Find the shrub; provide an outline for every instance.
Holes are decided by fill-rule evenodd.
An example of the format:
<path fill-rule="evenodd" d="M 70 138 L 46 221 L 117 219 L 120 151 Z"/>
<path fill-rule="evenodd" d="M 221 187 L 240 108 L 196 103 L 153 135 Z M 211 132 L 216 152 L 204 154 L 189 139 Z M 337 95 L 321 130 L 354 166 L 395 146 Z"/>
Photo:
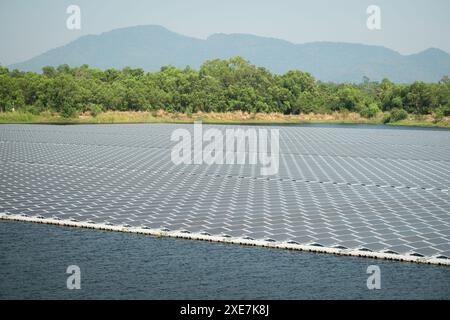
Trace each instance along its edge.
<path fill-rule="evenodd" d="M 97 117 L 103 110 L 102 106 L 100 105 L 91 103 L 89 106 L 89 109 L 90 113 L 93 117 Z"/>
<path fill-rule="evenodd" d="M 60 114 L 63 118 L 72 118 L 76 116 L 77 114 L 77 109 L 71 106 L 64 106 L 61 111 Z"/>
<path fill-rule="evenodd" d="M 450 101 L 448 102 L 446 102 L 448 103 L 444 106 L 439 107 L 438 109 L 442 109 L 443 115 L 446 116 L 450 116 Z"/>
<path fill-rule="evenodd" d="M 156 109 L 150 104 L 144 104 L 146 105 L 142 106 L 141 111 L 150 112 L 154 111 Z"/>
<path fill-rule="evenodd" d="M 390 113 L 386 114 L 383 119 L 383 123 L 396 122 L 406 119 L 407 119 L 408 115 L 408 113 L 403 109 L 401 109 L 393 108 Z"/>
<path fill-rule="evenodd" d="M 443 120 L 444 116 L 443 110 L 441 109 L 437 109 L 435 114 L 433 122 L 436 123 L 437 123 Z"/>
<path fill-rule="evenodd" d="M 49 110 L 45 110 L 41 112 L 40 115 L 45 118 L 52 118 L 53 115 L 51 111 Z"/>
<path fill-rule="evenodd" d="M 441 107 L 437 108 L 435 113 L 434 120 L 435 123 L 442 121 L 446 115 L 447 116 L 450 115 L 450 108 L 449 108 L 446 106 L 439 106 Z"/>
<path fill-rule="evenodd" d="M 391 110 L 390 115 L 390 122 L 395 122 L 407 119 L 408 115 L 408 113 L 403 109 L 399 109 L 395 108 Z"/>
<path fill-rule="evenodd" d="M 22 106 L 18 111 L 22 113 L 29 113 L 35 115 L 39 115 L 42 110 L 36 106 Z"/>
<path fill-rule="evenodd" d="M 188 117 L 192 117 L 193 112 L 193 108 L 190 106 L 188 106 L 187 108 L 186 106 L 185 113 Z"/>
<path fill-rule="evenodd" d="M 360 115 L 363 117 L 368 118 L 372 118 L 376 116 L 380 110 L 377 104 L 375 103 L 371 103 L 371 104 L 367 106 L 367 105 L 363 107 L 360 111 Z"/>
<path fill-rule="evenodd" d="M 384 114 L 382 121 L 383 124 L 389 123 L 391 121 L 391 117 L 390 113 L 385 113 L 387 114 Z"/>

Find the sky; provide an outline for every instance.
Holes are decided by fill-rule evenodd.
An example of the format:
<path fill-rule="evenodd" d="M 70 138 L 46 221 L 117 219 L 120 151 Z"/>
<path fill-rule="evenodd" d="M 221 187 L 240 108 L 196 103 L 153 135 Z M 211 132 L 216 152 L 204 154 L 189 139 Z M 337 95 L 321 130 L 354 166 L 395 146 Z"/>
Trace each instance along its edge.
<path fill-rule="evenodd" d="M 139 25 L 160 25 L 181 34 L 204 39 L 215 33 L 245 33 L 283 39 L 295 43 L 301 43 L 319 41 L 350 42 L 384 46 L 405 54 L 417 53 L 431 47 L 438 48 L 450 52 L 450 0 L 444 0 L 220 0 L 27 0 L 0 0 L 0 65 L 6 65 L 24 61 L 48 50 L 65 44 L 85 34 L 97 34 L 117 28 Z M 81 30 L 70 30 L 65 26 L 69 15 L 65 11 L 69 5 L 78 5 L 81 10 Z M 369 16 L 366 12 L 368 5 L 377 5 L 381 11 L 381 30 L 369 30 L 365 24 Z"/>

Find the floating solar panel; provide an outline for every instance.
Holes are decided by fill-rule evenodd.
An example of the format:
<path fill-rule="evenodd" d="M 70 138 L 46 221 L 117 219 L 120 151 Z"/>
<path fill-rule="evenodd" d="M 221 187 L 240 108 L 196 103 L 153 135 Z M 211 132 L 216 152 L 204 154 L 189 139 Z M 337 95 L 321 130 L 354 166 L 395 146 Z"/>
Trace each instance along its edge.
<path fill-rule="evenodd" d="M 0 125 L 0 214 L 3 219 L 8 219 L 197 239 L 373 257 L 450 265 L 450 131 L 361 127 L 241 126 L 244 130 L 251 128 L 279 129 L 279 171 L 273 175 L 261 175 L 260 164 L 176 164 L 170 159 L 174 143 L 170 138 L 176 128 L 193 132 L 193 125 L 169 124 L 134 124 L 130 125 Z M 223 132 L 238 126 L 203 125 L 204 129 L 213 128 Z"/>

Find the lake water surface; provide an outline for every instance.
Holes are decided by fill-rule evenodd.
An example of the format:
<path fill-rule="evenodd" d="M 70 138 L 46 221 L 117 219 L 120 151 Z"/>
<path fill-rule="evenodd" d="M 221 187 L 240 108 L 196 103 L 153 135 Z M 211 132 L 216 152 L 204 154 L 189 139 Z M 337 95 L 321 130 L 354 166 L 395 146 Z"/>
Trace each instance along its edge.
<path fill-rule="evenodd" d="M 0 299 L 7 299 L 174 299 L 450 299 L 450 267 L 406 263 L 350 257 L 214 243 L 128 234 L 27 223 L 0 221 Z M 81 290 L 68 290 L 66 286 L 66 268 L 70 265 L 78 265 L 81 270 Z M 381 272 L 381 290 L 368 290 L 366 284 L 367 277 L 366 270 L 369 265 L 379 265 Z"/>

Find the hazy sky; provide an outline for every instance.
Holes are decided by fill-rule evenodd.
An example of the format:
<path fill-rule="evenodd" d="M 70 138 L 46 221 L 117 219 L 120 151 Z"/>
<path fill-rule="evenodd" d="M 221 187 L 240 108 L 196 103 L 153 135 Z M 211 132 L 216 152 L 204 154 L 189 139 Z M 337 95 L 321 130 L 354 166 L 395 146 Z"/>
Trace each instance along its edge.
<path fill-rule="evenodd" d="M 430 47 L 435 47 L 450 52 L 450 0 L 271 0 L 159 0 L 0 0 L 0 64 L 5 65 L 22 61 L 53 48 L 67 43 L 85 34 L 96 34 L 116 28 L 136 25 L 157 24 L 179 33 L 204 39 L 212 33 L 246 33 L 283 39 L 296 43 L 323 41 L 353 42 L 386 46 L 404 54 L 416 53 Z M 366 28 L 367 15 L 366 10 L 371 3 L 381 8 L 382 30 L 371 31 Z M 73 3 L 81 8 L 81 30 L 67 30 L 66 25 L 66 8 Z"/>

